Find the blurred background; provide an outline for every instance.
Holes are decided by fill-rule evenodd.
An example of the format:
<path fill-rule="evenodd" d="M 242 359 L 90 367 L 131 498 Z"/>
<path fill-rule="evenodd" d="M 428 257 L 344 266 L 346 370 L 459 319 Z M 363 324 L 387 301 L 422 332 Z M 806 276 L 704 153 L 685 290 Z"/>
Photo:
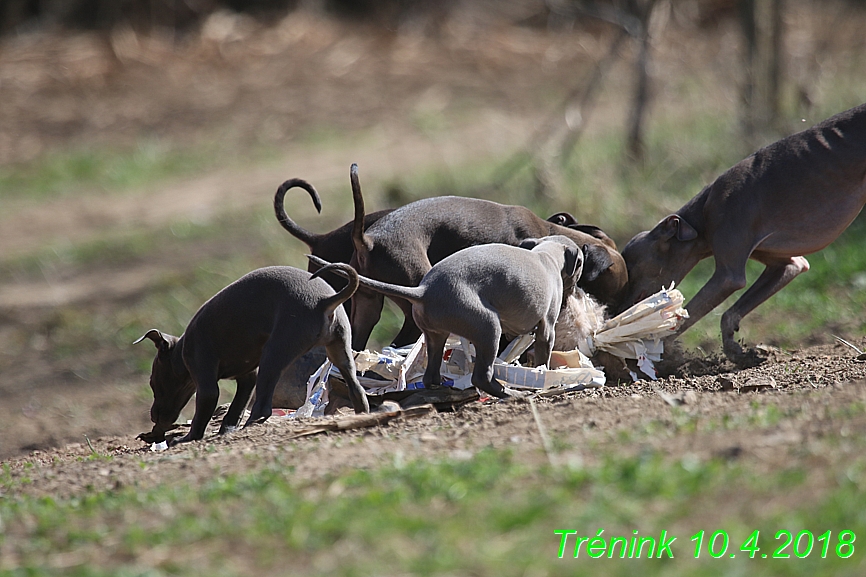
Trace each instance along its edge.
<path fill-rule="evenodd" d="M 676 209 L 727 168 L 763 145 L 866 101 L 866 2 L 850 0 L 296 0 L 1 0 L 0 5 L 0 458 L 94 434 L 132 434 L 149 429 L 147 410 L 153 397 L 147 384 L 153 347 L 130 344 L 150 327 L 179 335 L 198 306 L 223 286 L 260 265 L 285 264 L 306 268 L 306 246 L 282 231 L 272 214 L 273 193 L 284 179 L 302 176 L 319 188 L 325 206 L 319 216 L 305 195 L 290 193 L 285 206 L 292 217 L 311 231 L 329 231 L 351 218 L 348 166 L 357 161 L 369 211 L 440 194 L 468 195 L 528 206 L 542 217 L 563 210 L 604 229 L 620 244 Z M 861 336 L 866 328 L 866 227 L 861 216 L 837 243 L 810 258 L 813 269 L 745 319 L 742 338 L 791 348 Z M 685 343 L 702 354 L 719 350 L 719 310 L 687 333 Z M 400 325 L 399 313 L 389 308 L 370 346 L 386 344 Z M 681 287 L 688 300 L 713 267 L 707 261 Z"/>

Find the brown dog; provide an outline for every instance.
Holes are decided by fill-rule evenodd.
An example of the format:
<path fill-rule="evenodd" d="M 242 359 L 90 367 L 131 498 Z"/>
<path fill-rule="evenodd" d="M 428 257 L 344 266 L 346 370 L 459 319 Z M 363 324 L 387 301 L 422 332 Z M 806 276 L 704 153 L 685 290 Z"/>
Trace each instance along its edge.
<path fill-rule="evenodd" d="M 837 238 L 857 216 L 866 202 L 866 108 L 864 104 L 834 116 L 804 131 L 787 137 L 759 150 L 724 173 L 675 213 L 666 217 L 651 230 L 639 233 L 628 243 L 622 253 L 628 265 L 630 288 L 624 307 L 674 282 L 680 282 L 699 261 L 710 256 L 715 258 L 715 274 L 686 306 L 690 316 L 679 331 L 685 331 L 736 291 L 746 286 L 746 261 L 751 258 L 764 264 L 766 268 L 757 280 L 721 318 L 721 328 L 724 352 L 731 359 L 745 365 L 762 361 L 754 353 L 746 354 L 734 338 L 742 318 L 810 267 L 803 256 L 823 249 Z"/>
<path fill-rule="evenodd" d="M 349 284 L 338 293 L 322 280 L 294 267 L 267 267 L 251 272 L 223 289 L 203 305 L 193 317 L 183 335 L 178 338 L 153 329 L 137 340 L 136 344 L 147 338 L 153 341 L 157 349 L 149 382 L 155 396 L 150 415 L 154 425 L 152 432 L 139 435 L 146 442 L 161 441 L 191 397 L 196 393 L 196 408 L 189 433 L 172 444 L 201 439 L 218 403 L 219 396 L 218 379 L 233 379 L 237 380 L 237 392 L 221 425 L 220 435 L 237 425 L 254 387 L 256 398 L 246 425 L 266 420 L 271 414 L 274 388 L 285 369 L 314 346 L 324 346 L 329 359 L 337 366 L 349 387 L 349 394 L 356 413 L 369 412 L 369 405 L 364 390 L 358 382 L 349 343 L 351 334 L 348 318 L 342 306 L 358 287 L 357 273 L 346 264 L 335 264 L 334 268 L 342 271 L 349 279 Z"/>
<path fill-rule="evenodd" d="M 410 203 L 384 216 L 369 228 L 365 227 L 364 203 L 358 179 L 357 165 L 351 165 L 351 180 L 355 210 L 352 238 L 355 250 L 351 263 L 362 275 L 372 279 L 404 286 L 416 286 L 435 263 L 460 250 L 471 246 L 496 243 L 518 246 L 525 239 L 559 235 L 569 238 L 581 249 L 584 258 L 583 272 L 578 285 L 604 304 L 618 304 L 627 285 L 627 275 L 625 263 L 620 254 L 602 239 L 543 220 L 524 207 L 504 205 L 487 200 L 450 196 L 428 198 Z M 363 349 L 381 313 L 384 295 L 362 288 L 353 296 L 352 309 L 353 350 Z M 412 319 L 412 304 L 407 300 L 389 295 L 403 311 L 406 321 L 393 343 L 401 345 L 416 341 L 421 332 Z"/>

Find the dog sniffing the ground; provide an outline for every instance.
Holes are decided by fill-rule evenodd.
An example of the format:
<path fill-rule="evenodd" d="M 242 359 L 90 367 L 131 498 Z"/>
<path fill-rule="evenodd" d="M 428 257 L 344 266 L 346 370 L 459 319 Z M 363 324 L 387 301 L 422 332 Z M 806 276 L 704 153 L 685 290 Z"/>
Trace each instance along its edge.
<path fill-rule="evenodd" d="M 348 318 L 342 305 L 358 288 L 357 273 L 346 264 L 336 264 L 332 267 L 349 279 L 348 285 L 336 293 L 325 281 L 297 268 L 278 266 L 255 270 L 226 287 L 205 303 L 193 317 L 182 336 L 177 337 L 152 329 L 135 342 L 150 339 L 157 348 L 150 379 L 154 400 L 151 410 L 153 430 L 139 436 L 147 442 L 161 442 L 191 397 L 196 393 L 196 407 L 190 430 L 183 438 L 173 440 L 173 444 L 201 439 L 218 403 L 220 379 L 236 379 L 237 391 L 218 433 L 224 433 L 236 427 L 254 389 L 256 398 L 245 426 L 266 420 L 271 414 L 274 389 L 283 371 L 298 358 L 315 346 L 325 346 L 328 357 L 339 370 L 349 387 L 349 395 L 356 413 L 369 412 L 369 405 L 364 390 L 357 380 L 354 361 L 350 346 L 351 332 Z"/>

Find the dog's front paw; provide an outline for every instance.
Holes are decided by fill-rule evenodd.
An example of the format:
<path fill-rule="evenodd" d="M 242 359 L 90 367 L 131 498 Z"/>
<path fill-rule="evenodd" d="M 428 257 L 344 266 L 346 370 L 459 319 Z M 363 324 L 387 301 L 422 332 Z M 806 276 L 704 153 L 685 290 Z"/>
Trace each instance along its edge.
<path fill-rule="evenodd" d="M 753 348 L 743 349 L 737 342 L 735 347 L 731 347 L 726 344 L 724 350 L 725 356 L 740 369 L 751 368 L 756 367 L 764 363 L 769 359 L 769 355 L 757 348 Z"/>
<path fill-rule="evenodd" d="M 141 433 L 135 438 L 142 441 L 147 444 L 160 443 L 165 440 L 165 434 L 161 431 L 154 430 L 150 431 Z"/>

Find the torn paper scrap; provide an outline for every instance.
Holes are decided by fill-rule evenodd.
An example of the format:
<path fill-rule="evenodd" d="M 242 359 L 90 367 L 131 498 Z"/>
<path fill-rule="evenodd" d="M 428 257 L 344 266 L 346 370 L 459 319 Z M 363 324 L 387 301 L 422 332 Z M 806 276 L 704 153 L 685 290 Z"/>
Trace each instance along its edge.
<path fill-rule="evenodd" d="M 605 384 L 606 378 L 603 372 L 594 368 L 576 368 L 548 369 L 544 367 L 533 368 L 495 363 L 494 368 L 494 376 L 505 385 L 518 389 L 527 389 L 542 390 L 565 385 L 573 385 L 582 384 L 594 387 L 600 387 Z"/>
<path fill-rule="evenodd" d="M 653 363 L 661 360 L 664 349 L 663 338 L 672 335 L 688 317 L 688 311 L 682 307 L 684 301 L 683 294 L 672 285 L 668 288 L 660 291 L 634 305 L 625 311 L 610 319 L 584 343 L 578 349 L 590 358 L 599 351 L 604 351 L 621 358 L 636 360 L 640 371 L 652 379 L 657 379 L 657 374 Z M 639 380 L 637 375 L 631 372 L 633 380 Z"/>

